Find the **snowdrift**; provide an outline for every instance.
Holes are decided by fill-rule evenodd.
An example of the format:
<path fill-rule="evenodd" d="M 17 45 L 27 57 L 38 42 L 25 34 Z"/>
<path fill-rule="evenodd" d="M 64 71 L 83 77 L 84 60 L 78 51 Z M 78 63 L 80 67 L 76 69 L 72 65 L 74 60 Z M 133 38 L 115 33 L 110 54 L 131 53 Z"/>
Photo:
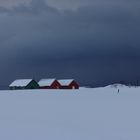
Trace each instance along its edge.
<path fill-rule="evenodd" d="M 139 109 L 140 105 L 140 88 L 120 87 L 120 93 L 118 93 L 116 88 L 108 87 L 103 88 L 96 88 L 94 89 L 82 88 L 79 90 L 40 90 L 8 91 L 0 91 L 0 139 L 3 140 L 63 140 L 140 140 L 140 113 Z"/>

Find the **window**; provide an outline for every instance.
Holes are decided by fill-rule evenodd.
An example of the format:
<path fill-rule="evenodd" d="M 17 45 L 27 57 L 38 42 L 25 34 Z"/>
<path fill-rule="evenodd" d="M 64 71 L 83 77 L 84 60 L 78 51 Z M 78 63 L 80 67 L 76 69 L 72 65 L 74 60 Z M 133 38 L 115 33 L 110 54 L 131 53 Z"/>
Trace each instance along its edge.
<path fill-rule="evenodd" d="M 75 89 L 75 86 L 72 86 L 72 89 Z"/>

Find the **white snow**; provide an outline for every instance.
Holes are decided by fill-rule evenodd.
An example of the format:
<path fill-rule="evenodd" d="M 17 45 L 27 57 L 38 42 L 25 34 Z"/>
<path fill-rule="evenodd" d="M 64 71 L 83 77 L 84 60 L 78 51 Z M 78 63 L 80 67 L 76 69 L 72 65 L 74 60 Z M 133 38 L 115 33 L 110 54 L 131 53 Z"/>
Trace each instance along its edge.
<path fill-rule="evenodd" d="M 113 84 L 106 87 L 109 87 L 116 88 L 127 87 L 126 85 L 115 83 L 117 84 Z"/>
<path fill-rule="evenodd" d="M 78 90 L 32 90 L 0 91 L 0 140 L 140 140 L 140 88 L 119 87 L 121 93 L 118 93 L 118 88 L 105 87 L 103 88 L 96 88 L 94 89 L 82 88 Z"/>
<path fill-rule="evenodd" d="M 24 87 L 28 85 L 32 80 L 33 79 L 20 79 L 13 81 L 10 85 L 10 87 L 14 87 L 15 86 L 20 87 Z"/>
<path fill-rule="evenodd" d="M 38 82 L 39 86 L 51 86 L 56 79 L 42 79 Z"/>
<path fill-rule="evenodd" d="M 66 79 L 64 80 L 58 80 L 58 81 L 62 86 L 66 86 L 70 84 L 71 84 L 71 82 L 75 81 L 72 79 Z"/>

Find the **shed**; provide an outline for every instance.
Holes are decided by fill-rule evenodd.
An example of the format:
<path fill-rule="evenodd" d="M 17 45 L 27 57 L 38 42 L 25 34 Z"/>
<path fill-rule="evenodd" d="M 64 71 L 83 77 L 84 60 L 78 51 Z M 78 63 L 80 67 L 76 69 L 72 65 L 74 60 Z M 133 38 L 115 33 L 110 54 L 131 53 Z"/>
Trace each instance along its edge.
<path fill-rule="evenodd" d="M 41 79 L 38 83 L 40 87 L 40 89 L 60 89 L 61 85 L 59 83 L 56 79 Z"/>
<path fill-rule="evenodd" d="M 60 82 L 61 88 L 62 89 L 79 89 L 79 84 L 73 79 L 66 79 L 64 80 L 58 80 L 59 84 Z"/>
<path fill-rule="evenodd" d="M 20 79 L 13 81 L 9 86 L 9 87 L 11 90 L 24 89 L 38 89 L 39 87 L 38 83 L 34 80 L 32 79 Z"/>

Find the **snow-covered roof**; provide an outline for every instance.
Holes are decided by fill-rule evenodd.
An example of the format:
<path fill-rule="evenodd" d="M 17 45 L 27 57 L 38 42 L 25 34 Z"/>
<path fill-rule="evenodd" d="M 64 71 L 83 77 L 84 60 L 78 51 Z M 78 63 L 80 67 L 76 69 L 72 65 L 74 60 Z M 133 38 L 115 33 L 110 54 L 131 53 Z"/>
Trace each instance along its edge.
<path fill-rule="evenodd" d="M 8 86 L 13 87 L 24 87 L 28 85 L 32 80 L 33 79 L 19 79 L 14 81 Z"/>
<path fill-rule="evenodd" d="M 75 80 L 73 79 L 66 79 L 62 80 L 58 80 L 58 81 L 62 86 L 66 86 L 70 84 Z"/>
<path fill-rule="evenodd" d="M 52 84 L 56 79 L 42 79 L 38 82 L 39 86 L 51 86 Z"/>

